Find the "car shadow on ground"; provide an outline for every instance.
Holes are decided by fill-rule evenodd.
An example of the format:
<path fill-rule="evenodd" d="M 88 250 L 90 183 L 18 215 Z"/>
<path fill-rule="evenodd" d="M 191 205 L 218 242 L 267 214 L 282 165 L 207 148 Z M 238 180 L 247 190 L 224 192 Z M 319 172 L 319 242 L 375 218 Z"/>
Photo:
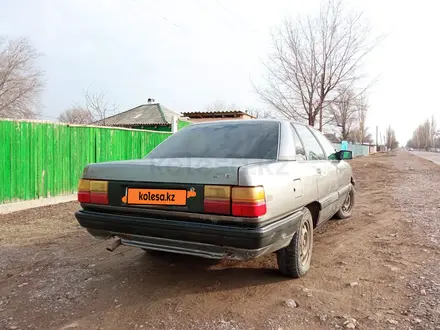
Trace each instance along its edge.
<path fill-rule="evenodd" d="M 118 268 L 96 270 L 100 272 L 107 272 L 111 274 L 114 280 L 119 281 L 125 280 L 136 291 L 162 290 L 171 291 L 173 297 L 178 293 L 184 295 L 212 291 L 225 291 L 278 283 L 288 281 L 293 279 L 281 275 L 276 267 L 276 256 L 272 254 L 249 261 L 219 261 L 178 254 L 166 254 L 162 256 L 151 255 L 147 252 L 141 251 L 121 264 Z"/>

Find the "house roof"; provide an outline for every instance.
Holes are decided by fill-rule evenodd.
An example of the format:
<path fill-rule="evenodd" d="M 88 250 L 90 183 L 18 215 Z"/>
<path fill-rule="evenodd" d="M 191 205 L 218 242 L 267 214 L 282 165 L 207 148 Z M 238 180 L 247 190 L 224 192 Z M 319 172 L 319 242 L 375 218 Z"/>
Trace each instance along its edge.
<path fill-rule="evenodd" d="M 131 126 L 150 125 L 167 126 L 171 124 L 173 115 L 180 118 L 183 116 L 181 114 L 173 111 L 163 106 L 158 103 L 152 103 L 150 104 L 145 104 L 109 117 L 104 120 L 97 121 L 93 124 L 99 125 L 112 126 Z"/>
<path fill-rule="evenodd" d="M 245 112 L 237 110 L 232 110 L 230 111 L 227 110 L 223 111 L 203 111 L 185 112 L 184 111 L 183 116 L 191 118 L 215 117 L 234 116 L 246 115 L 252 117 L 253 119 L 253 116 Z"/>

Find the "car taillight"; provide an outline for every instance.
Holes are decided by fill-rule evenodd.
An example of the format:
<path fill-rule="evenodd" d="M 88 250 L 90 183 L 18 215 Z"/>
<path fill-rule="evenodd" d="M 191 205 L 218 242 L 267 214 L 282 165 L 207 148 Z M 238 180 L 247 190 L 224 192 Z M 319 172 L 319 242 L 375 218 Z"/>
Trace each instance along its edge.
<path fill-rule="evenodd" d="M 266 214 L 266 205 L 264 187 L 232 187 L 232 216 L 249 217 L 258 217 Z"/>
<path fill-rule="evenodd" d="M 227 186 L 204 186 L 204 213 L 222 214 L 227 215 L 231 214 L 231 187 Z"/>
<path fill-rule="evenodd" d="M 108 181 L 87 180 L 81 179 L 78 185 L 78 201 L 82 203 L 107 204 L 108 204 Z"/>
<path fill-rule="evenodd" d="M 90 203 L 90 180 L 85 180 L 81 179 L 80 181 L 79 179 L 78 190 L 78 201 L 82 203 Z"/>

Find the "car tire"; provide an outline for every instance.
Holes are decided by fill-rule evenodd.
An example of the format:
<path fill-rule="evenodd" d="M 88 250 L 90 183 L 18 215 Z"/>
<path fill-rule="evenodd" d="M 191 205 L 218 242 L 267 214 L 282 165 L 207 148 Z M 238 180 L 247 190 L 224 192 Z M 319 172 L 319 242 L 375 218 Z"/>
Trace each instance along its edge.
<path fill-rule="evenodd" d="M 305 207 L 303 216 L 298 230 L 294 235 L 289 245 L 277 251 L 277 261 L 279 270 L 282 275 L 295 278 L 303 277 L 309 270 L 311 261 L 313 246 L 313 220 L 312 215 L 309 209 Z"/>
<path fill-rule="evenodd" d="M 350 190 L 348 194 L 344 203 L 335 215 L 335 218 L 340 220 L 345 219 L 346 219 L 352 216 L 352 215 L 356 200 L 356 196 L 354 186 L 350 184 Z"/>

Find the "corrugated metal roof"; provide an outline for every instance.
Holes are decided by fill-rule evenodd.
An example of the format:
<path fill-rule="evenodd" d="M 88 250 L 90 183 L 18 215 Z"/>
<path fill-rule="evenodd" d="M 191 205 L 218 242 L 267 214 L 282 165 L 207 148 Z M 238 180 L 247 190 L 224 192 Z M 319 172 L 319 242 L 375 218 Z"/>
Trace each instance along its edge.
<path fill-rule="evenodd" d="M 255 117 L 248 113 L 243 111 L 235 110 L 230 111 L 226 110 L 222 111 L 203 111 L 185 112 L 184 111 L 183 116 L 190 118 L 196 119 L 197 118 L 212 118 L 223 117 L 236 116 L 240 116 L 245 115 L 255 119 Z"/>
<path fill-rule="evenodd" d="M 186 116 L 192 114 L 230 114 L 243 114 L 250 115 L 247 113 L 242 111 L 236 110 L 229 111 L 227 110 L 223 110 L 219 111 L 200 111 L 184 112 L 183 115 Z"/>
<path fill-rule="evenodd" d="M 97 121 L 97 122 L 93 124 L 99 125 L 103 125 L 105 121 L 105 126 L 123 126 L 146 125 L 167 125 L 171 124 L 172 118 L 174 116 L 178 117 L 182 117 L 182 115 L 167 108 L 163 106 L 158 103 L 153 103 L 151 104 L 145 104 L 115 115 L 109 117 L 104 120 Z"/>

